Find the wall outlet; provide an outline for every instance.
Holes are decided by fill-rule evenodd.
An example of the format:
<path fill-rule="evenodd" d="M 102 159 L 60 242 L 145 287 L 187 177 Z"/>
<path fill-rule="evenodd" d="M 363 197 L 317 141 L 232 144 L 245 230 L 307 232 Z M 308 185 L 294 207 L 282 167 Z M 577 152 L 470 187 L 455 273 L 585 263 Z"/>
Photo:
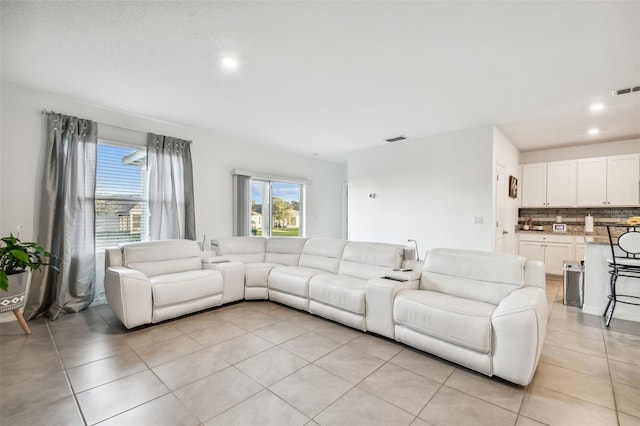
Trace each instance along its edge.
<path fill-rule="evenodd" d="M 483 216 L 474 216 L 473 219 L 473 224 L 483 224 Z"/>

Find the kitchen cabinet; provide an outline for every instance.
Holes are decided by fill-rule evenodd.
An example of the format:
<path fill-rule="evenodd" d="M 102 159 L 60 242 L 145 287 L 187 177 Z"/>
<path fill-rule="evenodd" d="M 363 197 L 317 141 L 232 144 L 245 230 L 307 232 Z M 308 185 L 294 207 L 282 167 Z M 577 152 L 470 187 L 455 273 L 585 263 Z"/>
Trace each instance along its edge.
<path fill-rule="evenodd" d="M 599 206 L 636 206 L 640 204 L 640 153 L 627 155 L 582 159 L 577 161 L 577 205 L 582 207 Z"/>
<path fill-rule="evenodd" d="M 585 243 L 580 243 L 576 242 L 575 247 L 575 259 L 579 261 L 584 260 L 585 256 Z"/>
<path fill-rule="evenodd" d="M 544 234 L 540 235 L 532 234 L 520 234 L 519 254 L 530 259 L 542 260 L 545 264 L 545 272 L 548 274 L 563 275 L 564 260 L 572 260 L 575 258 L 573 237 L 565 235 L 554 235 Z"/>
<path fill-rule="evenodd" d="M 576 203 L 576 160 L 564 161 L 545 163 L 528 164 L 522 166 L 521 181 L 522 207 L 573 207 Z"/>

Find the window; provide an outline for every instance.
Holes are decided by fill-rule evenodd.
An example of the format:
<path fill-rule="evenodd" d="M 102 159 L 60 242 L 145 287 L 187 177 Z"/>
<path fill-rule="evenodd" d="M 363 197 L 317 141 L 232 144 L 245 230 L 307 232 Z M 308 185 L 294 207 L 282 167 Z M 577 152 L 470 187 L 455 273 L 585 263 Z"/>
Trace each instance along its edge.
<path fill-rule="evenodd" d="M 97 154 L 96 187 L 95 199 L 96 215 L 96 253 L 103 253 L 105 248 L 125 242 L 142 241 L 148 240 L 148 212 L 146 166 L 146 147 L 121 145 L 99 140 Z"/>
<path fill-rule="evenodd" d="M 301 237 L 305 236 L 305 195 L 307 185 L 311 184 L 310 180 L 298 178 L 291 178 L 233 170 L 233 187 L 234 201 L 233 206 L 234 236 L 254 235 L 267 236 L 282 236 Z"/>
<path fill-rule="evenodd" d="M 255 179 L 251 179 L 251 235 L 280 236 L 302 236 L 301 208 L 303 188 L 302 184 Z"/>

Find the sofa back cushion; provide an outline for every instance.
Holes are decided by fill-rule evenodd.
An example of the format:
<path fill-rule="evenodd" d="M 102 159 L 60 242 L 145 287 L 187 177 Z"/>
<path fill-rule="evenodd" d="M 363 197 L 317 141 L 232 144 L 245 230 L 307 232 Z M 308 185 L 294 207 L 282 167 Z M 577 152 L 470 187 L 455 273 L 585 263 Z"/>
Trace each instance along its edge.
<path fill-rule="evenodd" d="M 216 250 L 217 254 L 231 261 L 238 261 L 246 263 L 257 263 L 265 261 L 265 252 L 266 240 L 264 237 L 242 236 L 215 240 L 212 240 L 212 248 Z"/>
<path fill-rule="evenodd" d="M 123 265 L 141 272 L 148 277 L 153 277 L 168 274 L 202 269 L 202 259 L 200 247 L 197 242 L 189 240 L 161 240 L 157 241 L 125 244 L 122 248 Z"/>
<path fill-rule="evenodd" d="M 402 266 L 404 257 L 404 247 L 399 245 L 380 243 L 358 242 L 349 242 L 346 246 L 343 253 L 342 260 L 340 261 L 338 273 L 347 275 L 363 279 L 378 278 L 384 276 L 393 268 L 398 268 Z"/>
<path fill-rule="evenodd" d="M 452 249 L 433 249 L 428 252 L 422 272 L 420 285 L 422 289 L 434 291 L 474 300 L 490 303 L 497 305 L 505 297 L 514 290 L 524 286 L 524 266 L 526 261 L 525 257 L 512 254 Z"/>
<path fill-rule="evenodd" d="M 265 262 L 271 263 L 275 263 L 290 266 L 297 266 L 304 246 L 307 240 L 306 238 L 288 237 L 272 237 L 265 240 L 266 241 Z"/>
<path fill-rule="evenodd" d="M 337 273 L 342 254 L 347 241 L 340 239 L 316 238 L 311 238 L 305 244 L 298 265 L 304 267 L 324 270 L 333 273 Z"/>

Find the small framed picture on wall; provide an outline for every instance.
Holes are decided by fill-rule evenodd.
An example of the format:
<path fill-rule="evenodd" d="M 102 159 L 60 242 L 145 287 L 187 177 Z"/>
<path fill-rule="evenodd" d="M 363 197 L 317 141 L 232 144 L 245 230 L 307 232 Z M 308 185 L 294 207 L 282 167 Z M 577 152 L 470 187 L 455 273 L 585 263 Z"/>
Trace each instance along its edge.
<path fill-rule="evenodd" d="M 517 178 L 513 176 L 509 176 L 509 181 L 508 194 L 510 198 L 517 198 L 518 184 Z"/>

